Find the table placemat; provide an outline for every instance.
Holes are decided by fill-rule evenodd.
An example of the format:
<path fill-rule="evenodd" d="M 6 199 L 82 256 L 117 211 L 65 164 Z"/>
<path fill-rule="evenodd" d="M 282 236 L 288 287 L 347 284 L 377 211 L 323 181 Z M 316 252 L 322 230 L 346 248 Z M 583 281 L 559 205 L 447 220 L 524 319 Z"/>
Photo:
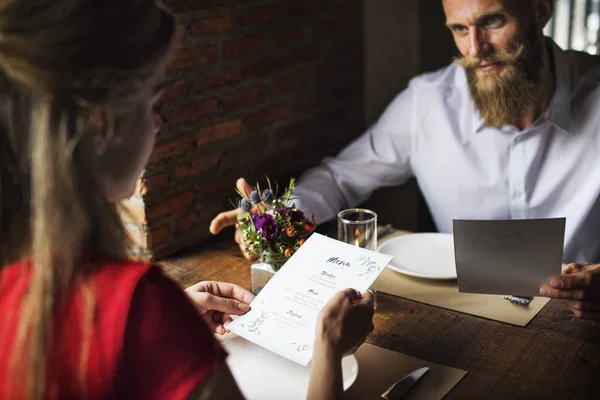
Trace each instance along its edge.
<path fill-rule="evenodd" d="M 439 400 L 448 394 L 461 380 L 468 372 L 461 370 L 429 362 L 413 357 L 369 344 L 363 344 L 356 353 L 358 361 L 358 378 L 345 394 L 346 399 L 366 400 L 373 399 L 381 399 L 381 395 L 394 383 L 416 369 L 423 367 L 430 367 L 429 371 L 419 379 L 417 383 L 403 396 L 402 400 L 422 399 Z"/>
<path fill-rule="evenodd" d="M 440 400 L 454 388 L 467 373 L 466 371 L 426 361 L 400 353 L 365 343 L 358 350 L 355 354 L 358 361 L 358 375 L 356 380 L 345 394 L 345 398 L 358 400 L 381 399 L 381 395 L 395 382 L 416 369 L 423 367 L 431 368 L 402 398 L 402 400 L 421 399 Z M 224 335 L 215 335 L 216 340 L 221 342 L 235 338 L 237 334 L 232 332 Z"/>
<path fill-rule="evenodd" d="M 375 289 L 380 292 L 435 306 L 520 326 L 526 326 L 549 301 L 549 298 L 535 297 L 528 306 L 515 304 L 503 299 L 501 295 L 489 295 L 466 293 L 459 293 L 456 280 L 446 281 L 414 278 L 397 272 L 387 268 L 380 276 L 374 285 Z M 379 241 L 382 243 L 387 239 L 410 233 L 405 231 L 396 231 Z"/>

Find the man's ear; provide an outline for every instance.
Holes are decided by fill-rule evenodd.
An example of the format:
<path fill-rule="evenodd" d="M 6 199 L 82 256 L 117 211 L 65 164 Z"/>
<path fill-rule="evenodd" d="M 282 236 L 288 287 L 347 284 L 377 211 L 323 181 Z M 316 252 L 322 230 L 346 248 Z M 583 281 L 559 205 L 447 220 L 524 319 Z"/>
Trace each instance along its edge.
<path fill-rule="evenodd" d="M 552 17 L 554 13 L 554 0 L 533 0 L 534 6 L 534 16 L 536 25 L 542 29 L 545 27 Z"/>

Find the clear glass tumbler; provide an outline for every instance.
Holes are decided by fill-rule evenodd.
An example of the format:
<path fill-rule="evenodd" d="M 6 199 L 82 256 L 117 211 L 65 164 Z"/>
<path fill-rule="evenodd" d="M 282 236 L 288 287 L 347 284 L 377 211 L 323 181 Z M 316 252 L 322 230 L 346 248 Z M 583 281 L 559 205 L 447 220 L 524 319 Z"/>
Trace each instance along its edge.
<path fill-rule="evenodd" d="M 344 210 L 338 213 L 337 220 L 337 235 L 338 240 L 363 248 L 376 251 L 377 247 L 377 214 L 371 210 L 358 208 Z"/>
<path fill-rule="evenodd" d="M 339 212 L 337 218 L 337 239 L 344 242 L 363 248 L 375 251 L 377 250 L 377 214 L 373 211 L 367 209 L 353 208 Z M 370 289 L 374 295 L 375 307 L 377 304 L 377 286 L 374 282 Z"/>

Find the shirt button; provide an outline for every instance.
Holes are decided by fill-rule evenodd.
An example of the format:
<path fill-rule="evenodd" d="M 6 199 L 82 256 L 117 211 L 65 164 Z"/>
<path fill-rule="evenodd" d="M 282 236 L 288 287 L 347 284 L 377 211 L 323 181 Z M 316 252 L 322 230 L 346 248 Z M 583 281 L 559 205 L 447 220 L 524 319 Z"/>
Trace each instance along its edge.
<path fill-rule="evenodd" d="M 521 197 L 522 193 L 521 191 L 517 190 L 513 192 L 513 198 L 517 198 Z"/>

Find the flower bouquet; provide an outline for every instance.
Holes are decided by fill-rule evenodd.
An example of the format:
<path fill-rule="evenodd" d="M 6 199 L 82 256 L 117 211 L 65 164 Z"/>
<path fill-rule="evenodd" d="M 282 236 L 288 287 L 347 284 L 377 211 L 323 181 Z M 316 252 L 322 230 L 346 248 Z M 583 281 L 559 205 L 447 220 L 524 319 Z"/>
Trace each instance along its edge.
<path fill-rule="evenodd" d="M 252 265 L 252 291 L 256 294 L 281 267 L 285 262 L 306 240 L 315 229 L 317 224 L 314 217 L 307 218 L 302 211 L 298 210 L 293 202 L 293 193 L 296 181 L 292 178 L 280 198 L 271 186 L 271 182 L 267 180 L 269 187 L 261 191 L 259 186 L 249 194 L 238 192 L 241 198 L 238 204 L 242 211 L 237 216 L 240 229 L 248 254 L 259 256 L 259 262 Z"/>

